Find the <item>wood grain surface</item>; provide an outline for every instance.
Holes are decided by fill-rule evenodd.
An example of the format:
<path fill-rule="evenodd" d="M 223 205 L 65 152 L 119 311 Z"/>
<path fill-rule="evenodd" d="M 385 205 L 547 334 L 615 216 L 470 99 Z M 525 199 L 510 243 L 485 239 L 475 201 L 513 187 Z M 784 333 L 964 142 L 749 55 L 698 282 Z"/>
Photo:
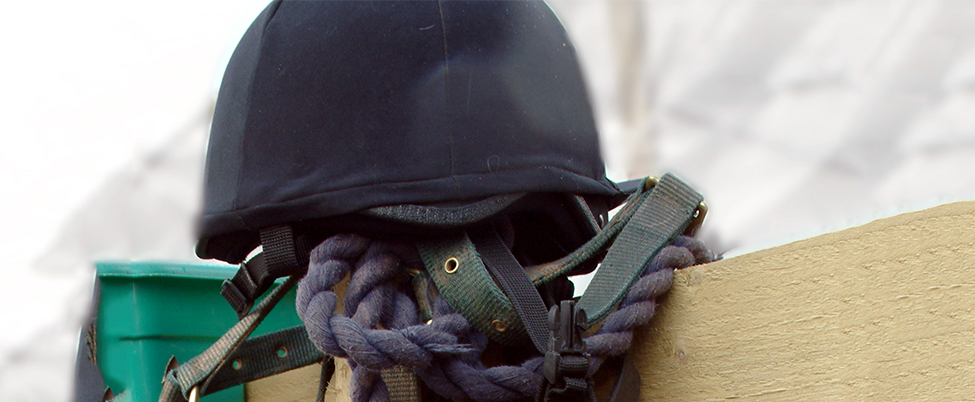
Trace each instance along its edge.
<path fill-rule="evenodd" d="M 697 401 L 738 399 L 823 401 L 828 400 L 920 400 L 943 401 L 975 400 L 975 202 L 961 202 L 884 219 L 861 226 L 677 272 L 672 289 L 650 327 L 641 332 L 634 346 L 643 383 L 640 400 Z"/>

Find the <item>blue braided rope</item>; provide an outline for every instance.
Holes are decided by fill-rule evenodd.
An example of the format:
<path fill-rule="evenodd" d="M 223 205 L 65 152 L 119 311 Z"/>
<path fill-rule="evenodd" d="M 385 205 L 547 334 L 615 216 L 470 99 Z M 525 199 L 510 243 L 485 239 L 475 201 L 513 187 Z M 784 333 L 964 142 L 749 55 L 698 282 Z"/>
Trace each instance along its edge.
<path fill-rule="evenodd" d="M 351 397 L 354 402 L 389 401 L 388 390 L 379 375 L 380 371 L 398 364 L 411 369 L 436 393 L 450 399 L 469 399 L 475 401 L 510 401 L 534 397 L 541 383 L 542 356 L 532 356 L 519 366 L 485 367 L 479 359 L 489 340 L 473 329 L 465 318 L 451 310 L 442 298 L 429 295 L 435 313 L 430 324 L 421 323 L 412 289 L 402 277 L 406 267 L 421 267 L 420 259 L 412 246 L 372 240 L 356 235 L 335 235 L 317 246 L 311 253 L 308 273 L 298 286 L 297 309 L 313 343 L 327 354 L 348 359 L 353 371 Z M 630 346 L 633 328 L 647 324 L 654 314 L 657 298 L 671 288 L 674 269 L 712 261 L 714 256 L 699 240 L 681 236 L 655 256 L 641 278 L 634 284 L 616 311 L 608 316 L 597 333 L 585 339 L 592 358 L 590 372 L 595 372 L 606 358 L 623 354 Z M 343 313 L 335 313 L 339 300 L 332 289 L 350 272 L 350 281 L 342 303 Z"/>

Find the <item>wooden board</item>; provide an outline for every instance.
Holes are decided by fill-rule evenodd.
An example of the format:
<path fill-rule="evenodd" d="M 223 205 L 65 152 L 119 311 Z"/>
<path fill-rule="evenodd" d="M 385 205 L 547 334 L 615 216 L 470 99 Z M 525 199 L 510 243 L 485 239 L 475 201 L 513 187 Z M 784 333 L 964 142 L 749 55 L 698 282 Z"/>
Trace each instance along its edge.
<path fill-rule="evenodd" d="M 962 202 L 876 221 L 870 224 L 677 272 L 674 286 L 651 326 L 641 333 L 635 347 L 643 384 L 640 400 L 695 401 L 738 399 L 755 400 L 923 400 L 940 401 L 975 400 L 975 202 Z"/>
<path fill-rule="evenodd" d="M 319 363 L 307 367 L 294 370 L 270 377 L 251 382 L 245 385 L 245 397 L 247 402 L 313 402 L 317 396 L 321 367 Z M 352 372 L 345 359 L 336 359 L 335 371 L 324 396 L 324 402 L 350 402 L 349 387 Z"/>
<path fill-rule="evenodd" d="M 894 400 L 958 401 L 975 399 L 975 202 L 962 202 L 884 219 L 861 226 L 677 272 L 673 289 L 664 300 L 652 325 L 638 333 L 633 348 L 642 380 L 641 401 L 703 401 L 737 399 L 753 401 Z M 247 384 L 247 401 L 314 401 L 318 372 L 315 366 Z M 348 401 L 348 365 L 338 367 L 326 401 Z"/>

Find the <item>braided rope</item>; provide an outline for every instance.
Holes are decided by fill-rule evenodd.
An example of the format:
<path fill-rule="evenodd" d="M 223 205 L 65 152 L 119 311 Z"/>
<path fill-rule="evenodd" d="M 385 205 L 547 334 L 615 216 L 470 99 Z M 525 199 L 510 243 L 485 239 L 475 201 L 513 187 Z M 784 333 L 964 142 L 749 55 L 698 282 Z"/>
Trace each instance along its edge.
<path fill-rule="evenodd" d="M 479 401 L 509 401 L 534 397 L 542 381 L 540 370 L 543 358 L 535 355 L 518 366 L 485 367 L 479 359 L 488 342 L 486 336 L 474 330 L 464 317 L 456 313 L 439 297 L 432 299 L 433 319 L 428 325 L 421 324 L 412 289 L 403 278 L 404 267 L 421 267 L 419 256 L 411 246 L 371 240 L 357 235 L 336 235 L 324 241 L 311 252 L 309 270 L 297 290 L 297 309 L 314 344 L 326 353 L 347 359 L 353 370 L 351 396 L 354 402 L 389 401 L 388 391 L 378 373 L 399 364 L 415 372 L 433 391 L 446 398 Z M 595 372 L 606 358 L 623 354 L 630 346 L 633 328 L 648 323 L 656 308 L 655 298 L 670 290 L 674 269 L 712 261 L 713 255 L 699 240 L 681 236 L 655 256 L 640 279 L 632 286 L 617 310 L 608 316 L 597 333 L 585 339 L 592 358 L 589 372 Z M 339 299 L 332 288 L 351 272 L 350 281 L 342 303 L 343 313 L 335 314 Z"/>

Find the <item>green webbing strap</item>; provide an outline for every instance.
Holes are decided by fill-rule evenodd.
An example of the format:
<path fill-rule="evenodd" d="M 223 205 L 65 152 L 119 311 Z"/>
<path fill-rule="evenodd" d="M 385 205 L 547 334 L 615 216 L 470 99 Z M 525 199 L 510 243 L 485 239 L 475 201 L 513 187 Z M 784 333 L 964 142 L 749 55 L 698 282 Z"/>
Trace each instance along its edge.
<path fill-rule="evenodd" d="M 671 240 L 684 232 L 695 216 L 695 211 L 703 200 L 702 196 L 669 172 L 663 176 L 617 236 L 577 306 L 586 312 L 589 327 L 598 322 L 615 309 L 632 284 L 642 273 L 652 257 Z"/>
<path fill-rule="evenodd" d="M 207 395 L 227 388 L 270 376 L 294 369 L 307 366 L 321 361 L 325 364 L 334 364 L 329 356 L 326 361 L 322 361 L 327 357 L 308 338 L 306 328 L 301 325 L 253 338 L 247 340 L 227 358 L 232 364 L 225 364 L 215 373 L 206 390 Z"/>
<path fill-rule="evenodd" d="M 393 368 L 381 371 L 381 377 L 387 388 L 390 399 L 389 400 L 393 402 L 420 402 L 420 392 L 421 388 L 417 375 L 408 369 L 396 364 Z"/>
<path fill-rule="evenodd" d="M 633 364 L 631 356 L 628 353 L 623 355 L 620 365 L 620 371 L 608 402 L 637 402 L 639 399 L 639 394 L 641 383 L 639 373 Z"/>
<path fill-rule="evenodd" d="M 451 237 L 432 242 L 419 242 L 417 246 L 427 271 L 441 294 L 451 307 L 466 318 L 479 331 L 495 341 L 507 346 L 520 347 L 528 346 L 528 335 L 510 301 L 496 284 L 478 256 L 472 243 L 465 232 Z"/>
<path fill-rule="evenodd" d="M 657 182 L 648 180 L 645 185 L 643 191 L 639 191 L 631 195 L 626 201 L 624 205 L 603 229 L 583 245 L 564 257 L 558 260 L 525 268 L 527 274 L 534 284 L 539 285 L 565 274 L 576 267 L 600 255 L 619 233 L 650 194 L 650 188 Z"/>
<path fill-rule="evenodd" d="M 228 358 L 256 328 L 269 312 L 298 281 L 299 277 L 295 275 L 290 277 L 263 299 L 257 307 L 243 318 L 201 354 L 183 364 L 173 367 L 175 361 L 171 360 L 163 381 L 163 388 L 158 401 L 162 402 L 185 401 L 193 388 L 198 387 L 201 394 L 206 394 L 215 373 L 228 362 Z"/>

